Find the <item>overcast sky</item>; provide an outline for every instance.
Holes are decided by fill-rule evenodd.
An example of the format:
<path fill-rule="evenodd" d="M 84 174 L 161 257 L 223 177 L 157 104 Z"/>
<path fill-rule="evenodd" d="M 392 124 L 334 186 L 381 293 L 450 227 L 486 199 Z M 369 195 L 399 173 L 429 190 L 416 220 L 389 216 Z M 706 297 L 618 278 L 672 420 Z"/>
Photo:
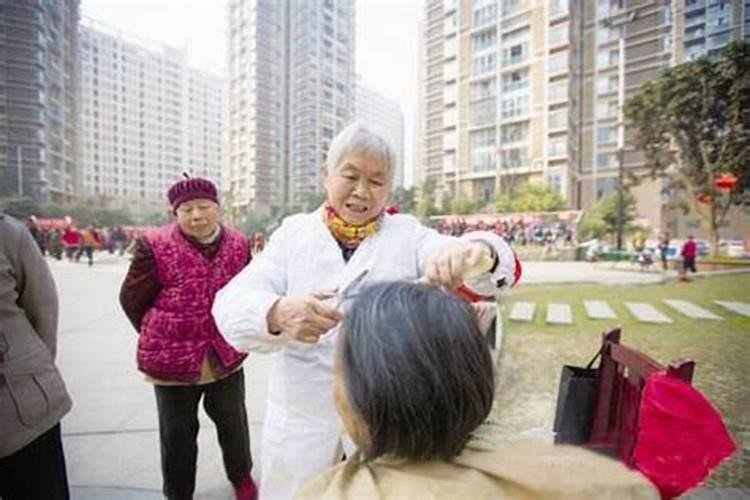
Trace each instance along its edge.
<path fill-rule="evenodd" d="M 417 18 L 422 0 L 356 0 L 356 70 L 367 86 L 400 104 L 405 117 L 405 158 L 407 183 L 412 182 L 412 134 L 416 110 L 417 40 L 418 23 Z M 225 74 L 226 0 L 82 0 L 83 14 L 133 37 L 153 42 L 160 42 L 187 50 L 189 59 L 193 65 L 221 75 Z"/>

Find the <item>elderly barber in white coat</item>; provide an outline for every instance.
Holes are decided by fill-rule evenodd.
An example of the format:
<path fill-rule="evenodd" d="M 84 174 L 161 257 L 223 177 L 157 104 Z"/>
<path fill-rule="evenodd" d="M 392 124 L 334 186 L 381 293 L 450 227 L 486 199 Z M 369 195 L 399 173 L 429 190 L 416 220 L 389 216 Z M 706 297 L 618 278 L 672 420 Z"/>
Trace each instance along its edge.
<path fill-rule="evenodd" d="M 328 200 L 315 212 L 288 217 L 272 236 L 267 248 L 217 294 L 212 312 L 222 334 L 240 351 L 277 352 L 269 376 L 268 400 L 261 446 L 261 498 L 289 499 L 303 481 L 342 459 L 342 432 L 332 399 L 332 368 L 339 322 L 345 312 L 338 306 L 342 295 L 367 282 L 390 280 L 414 280 L 421 277 L 440 286 L 455 287 L 464 284 L 483 295 L 491 295 L 515 282 L 518 264 L 509 246 L 496 234 L 484 232 L 469 233 L 460 239 L 443 235 L 420 224 L 414 217 L 384 212 L 393 174 L 394 154 L 386 141 L 356 122 L 343 130 L 330 145 L 324 183 Z M 482 266 L 479 277 L 464 280 Z"/>

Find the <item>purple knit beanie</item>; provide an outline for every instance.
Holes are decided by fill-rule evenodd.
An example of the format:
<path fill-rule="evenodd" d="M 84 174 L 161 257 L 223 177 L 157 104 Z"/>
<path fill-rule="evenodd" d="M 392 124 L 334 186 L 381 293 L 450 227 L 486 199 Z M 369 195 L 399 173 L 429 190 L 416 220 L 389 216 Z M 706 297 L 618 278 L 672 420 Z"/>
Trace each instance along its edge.
<path fill-rule="evenodd" d="M 191 177 L 179 181 L 172 185 L 168 191 L 167 196 L 173 212 L 177 209 L 180 204 L 195 199 L 207 199 L 219 204 L 218 199 L 216 186 L 208 179 L 196 177 Z"/>

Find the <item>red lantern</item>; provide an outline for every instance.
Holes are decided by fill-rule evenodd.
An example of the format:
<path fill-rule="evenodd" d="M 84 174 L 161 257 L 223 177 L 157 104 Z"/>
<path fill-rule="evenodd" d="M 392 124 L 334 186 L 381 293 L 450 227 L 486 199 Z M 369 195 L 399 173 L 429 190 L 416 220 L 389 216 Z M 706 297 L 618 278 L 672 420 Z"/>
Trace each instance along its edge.
<path fill-rule="evenodd" d="M 723 192 L 730 192 L 738 182 L 738 177 L 732 173 L 725 173 L 720 175 L 715 179 L 714 184 L 717 189 Z"/>
<path fill-rule="evenodd" d="M 711 195 L 704 193 L 699 193 L 697 197 L 697 201 L 700 203 L 705 204 L 709 204 L 713 201 Z"/>

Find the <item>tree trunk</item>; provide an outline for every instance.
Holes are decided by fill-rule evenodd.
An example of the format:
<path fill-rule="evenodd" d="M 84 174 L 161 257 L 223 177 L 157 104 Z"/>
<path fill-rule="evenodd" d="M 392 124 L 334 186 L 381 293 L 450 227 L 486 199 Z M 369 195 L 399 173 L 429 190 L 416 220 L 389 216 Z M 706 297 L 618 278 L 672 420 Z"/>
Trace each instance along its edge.
<path fill-rule="evenodd" d="M 711 243 L 710 255 L 717 258 L 719 249 L 719 239 L 717 219 L 717 209 L 715 200 L 711 203 L 710 212 L 710 245 Z"/>

